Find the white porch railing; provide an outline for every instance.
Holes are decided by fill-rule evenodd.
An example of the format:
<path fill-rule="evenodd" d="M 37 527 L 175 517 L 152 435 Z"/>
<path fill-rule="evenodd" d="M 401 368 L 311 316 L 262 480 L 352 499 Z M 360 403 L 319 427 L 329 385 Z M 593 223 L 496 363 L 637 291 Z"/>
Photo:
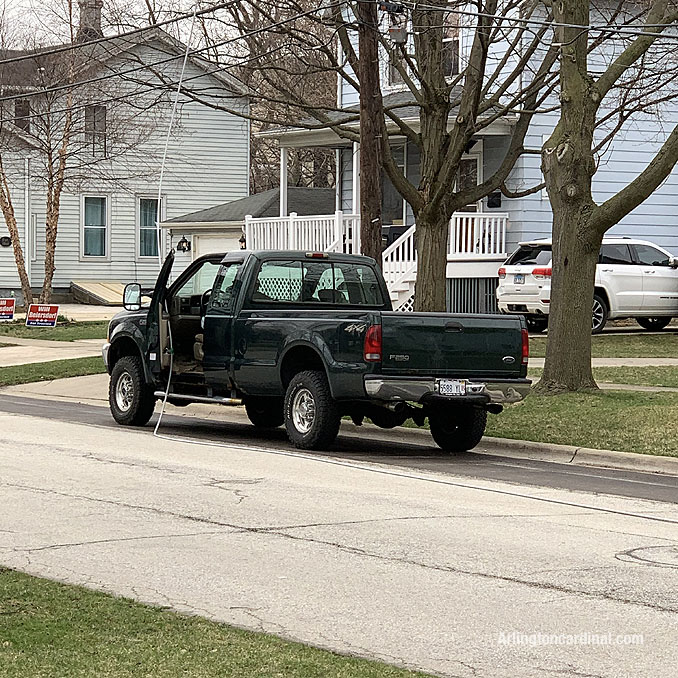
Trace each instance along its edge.
<path fill-rule="evenodd" d="M 360 253 L 360 216 L 338 212 L 333 215 L 303 216 L 292 214 L 287 217 L 265 218 L 253 218 L 247 215 L 245 223 L 247 246 L 251 249 L 270 249 Z M 448 261 L 466 261 L 501 260 L 506 257 L 506 230 L 508 223 L 508 214 L 459 212 L 450 219 L 447 257 Z M 396 308 L 406 307 L 412 298 L 417 265 L 416 242 L 416 226 L 412 226 L 385 249 L 382 254 L 384 276 Z"/>
<path fill-rule="evenodd" d="M 245 220 L 245 233 L 247 244 L 250 249 L 277 250 L 304 250 L 351 253 L 360 253 L 360 217 L 339 211 L 332 215 L 317 215 L 300 217 L 293 213 L 286 217 L 264 218 L 253 218 L 248 215 Z"/>
<path fill-rule="evenodd" d="M 506 228 L 508 221 L 508 214 L 459 212 L 454 214 L 450 222 L 450 233 L 448 243 L 448 260 L 501 258 L 506 256 Z"/>

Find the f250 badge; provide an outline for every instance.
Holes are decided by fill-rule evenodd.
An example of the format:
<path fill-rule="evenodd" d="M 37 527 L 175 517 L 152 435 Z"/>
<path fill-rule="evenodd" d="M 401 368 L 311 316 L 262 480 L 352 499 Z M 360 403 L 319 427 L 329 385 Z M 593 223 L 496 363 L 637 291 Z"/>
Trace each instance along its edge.
<path fill-rule="evenodd" d="M 388 359 L 398 362 L 405 362 L 410 360 L 410 356 L 406 354 L 391 354 Z"/>

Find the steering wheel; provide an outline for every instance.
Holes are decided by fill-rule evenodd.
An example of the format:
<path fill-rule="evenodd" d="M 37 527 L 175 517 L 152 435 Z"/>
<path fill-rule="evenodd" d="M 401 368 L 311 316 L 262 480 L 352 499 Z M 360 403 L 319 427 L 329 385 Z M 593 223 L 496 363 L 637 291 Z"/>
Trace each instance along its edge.
<path fill-rule="evenodd" d="M 207 306 L 209 303 L 211 296 L 212 290 L 208 289 L 203 293 L 201 297 L 200 312 L 201 315 L 205 315 Z"/>

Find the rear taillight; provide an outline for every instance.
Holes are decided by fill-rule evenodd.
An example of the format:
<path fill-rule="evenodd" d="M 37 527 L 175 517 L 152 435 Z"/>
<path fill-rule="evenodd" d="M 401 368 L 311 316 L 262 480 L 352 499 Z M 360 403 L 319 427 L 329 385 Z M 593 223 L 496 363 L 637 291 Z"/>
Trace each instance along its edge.
<path fill-rule="evenodd" d="M 532 274 L 535 278 L 540 279 L 550 278 L 552 274 L 552 267 L 543 267 L 541 268 L 537 268 L 533 269 Z"/>
<path fill-rule="evenodd" d="M 506 269 L 502 267 L 498 271 L 498 277 L 501 279 L 505 279 L 506 275 Z"/>
<path fill-rule="evenodd" d="M 529 359 L 529 337 L 527 329 L 522 329 L 522 365 L 528 365 Z"/>
<path fill-rule="evenodd" d="M 364 342 L 364 360 L 367 362 L 380 362 L 382 358 L 382 329 L 381 325 L 371 325 L 366 332 Z"/>

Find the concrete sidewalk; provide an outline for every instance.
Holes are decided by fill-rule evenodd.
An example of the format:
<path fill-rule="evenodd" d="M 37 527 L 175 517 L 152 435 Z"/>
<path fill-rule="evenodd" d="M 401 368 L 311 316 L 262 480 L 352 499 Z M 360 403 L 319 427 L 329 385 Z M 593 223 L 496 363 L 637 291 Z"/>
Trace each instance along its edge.
<path fill-rule="evenodd" d="M 78 358 L 101 356 L 101 348 L 106 339 L 86 339 L 71 341 L 57 341 L 0 336 L 0 344 L 11 344 L 7 346 L 0 346 L 0 367 L 5 367 Z"/>

